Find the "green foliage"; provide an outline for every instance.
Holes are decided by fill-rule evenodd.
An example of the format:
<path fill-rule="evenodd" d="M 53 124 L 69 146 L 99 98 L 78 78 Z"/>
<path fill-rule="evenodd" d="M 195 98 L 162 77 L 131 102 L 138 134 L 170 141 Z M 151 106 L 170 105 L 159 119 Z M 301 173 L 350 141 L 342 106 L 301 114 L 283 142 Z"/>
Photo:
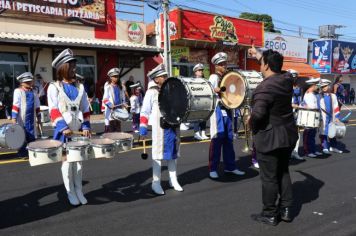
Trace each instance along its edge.
<path fill-rule="evenodd" d="M 273 21 L 271 16 L 266 14 L 258 14 L 246 12 L 242 12 L 239 17 L 240 18 L 252 20 L 260 22 L 264 22 L 264 27 L 265 31 L 269 32 L 280 33 L 282 32 L 274 29 L 274 26 Z"/>

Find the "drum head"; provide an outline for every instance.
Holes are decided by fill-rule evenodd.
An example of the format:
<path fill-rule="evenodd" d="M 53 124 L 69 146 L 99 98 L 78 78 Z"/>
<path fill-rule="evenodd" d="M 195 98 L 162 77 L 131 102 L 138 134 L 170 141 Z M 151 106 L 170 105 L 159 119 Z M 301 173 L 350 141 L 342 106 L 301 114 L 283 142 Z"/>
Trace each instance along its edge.
<path fill-rule="evenodd" d="M 221 82 L 220 87 L 225 87 L 226 91 L 221 93 L 221 100 L 224 106 L 228 108 L 233 109 L 238 108 L 243 102 L 245 98 L 246 88 L 247 88 L 246 83 L 242 76 L 239 73 L 235 72 L 228 72 L 223 78 Z"/>
<path fill-rule="evenodd" d="M 66 147 L 69 148 L 77 148 L 84 147 L 89 145 L 89 142 L 85 141 L 75 141 L 73 142 L 68 142 Z"/>
<path fill-rule="evenodd" d="M 119 132 L 111 132 L 109 133 L 105 133 L 101 136 L 104 138 L 107 138 L 113 140 L 131 139 L 133 139 L 133 135 L 127 133 Z"/>
<path fill-rule="evenodd" d="M 115 141 L 111 139 L 107 138 L 102 138 L 100 139 L 93 139 L 91 140 L 91 144 L 94 146 L 101 146 L 114 145 L 115 143 Z"/>
<path fill-rule="evenodd" d="M 113 119 L 125 121 L 129 119 L 129 112 L 125 109 L 119 108 L 115 108 L 112 112 L 111 116 L 112 116 Z"/>
<path fill-rule="evenodd" d="M 57 140 L 38 140 L 40 141 L 35 141 L 28 144 L 28 148 L 29 150 L 44 149 L 48 149 L 57 148 L 61 146 L 62 146 L 62 142 L 61 142 Z"/>
<path fill-rule="evenodd" d="M 159 108 L 161 112 L 162 116 L 166 122 L 173 125 L 180 124 L 185 116 L 188 109 L 188 98 L 189 94 L 185 86 L 179 78 L 171 77 L 166 80 L 161 87 L 158 100 L 159 104 Z"/>
<path fill-rule="evenodd" d="M 25 141 L 25 132 L 23 128 L 20 125 L 16 124 L 7 124 L 4 133 L 5 131 L 5 142 L 8 148 L 13 149 L 18 149 L 22 147 Z"/>

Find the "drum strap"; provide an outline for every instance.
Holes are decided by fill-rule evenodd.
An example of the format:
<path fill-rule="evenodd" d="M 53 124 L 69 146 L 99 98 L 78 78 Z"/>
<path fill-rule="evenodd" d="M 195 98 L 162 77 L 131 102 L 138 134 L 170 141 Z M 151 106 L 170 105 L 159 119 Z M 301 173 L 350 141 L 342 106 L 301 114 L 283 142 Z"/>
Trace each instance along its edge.
<path fill-rule="evenodd" d="M 332 114 L 331 114 L 322 108 L 320 104 L 320 98 L 318 95 L 318 101 L 317 99 L 318 103 L 318 106 L 321 110 L 323 112 L 332 118 L 330 119 L 334 119 L 333 118 Z M 333 111 L 332 100 L 331 95 L 330 98 L 330 110 Z M 325 101 L 325 97 L 324 94 L 321 94 L 325 105 L 326 105 Z"/>

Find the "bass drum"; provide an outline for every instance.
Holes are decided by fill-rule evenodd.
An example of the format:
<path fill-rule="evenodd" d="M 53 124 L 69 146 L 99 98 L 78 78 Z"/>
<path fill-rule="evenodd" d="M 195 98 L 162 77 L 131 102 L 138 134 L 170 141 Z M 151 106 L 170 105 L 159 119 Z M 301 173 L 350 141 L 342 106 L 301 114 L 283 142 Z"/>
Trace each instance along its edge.
<path fill-rule="evenodd" d="M 215 107 L 216 98 L 215 98 L 213 89 L 210 83 L 206 80 L 202 78 L 179 78 L 171 77 L 166 80 L 161 87 L 158 100 L 161 113 L 164 121 L 171 125 L 178 125 L 183 122 L 188 122 L 205 121 L 209 119 L 213 112 Z"/>
<path fill-rule="evenodd" d="M 254 71 L 245 71 L 239 70 L 237 71 L 228 72 L 222 79 L 220 84 L 220 88 L 224 87 L 226 90 L 220 93 L 221 101 L 224 106 L 229 109 L 234 109 L 238 108 L 244 104 L 248 98 L 251 99 L 252 97 L 253 90 L 262 82 L 263 78 L 258 72 Z"/>
<path fill-rule="evenodd" d="M 25 141 L 25 132 L 23 128 L 20 125 L 16 124 L 4 124 L 0 126 L 0 146 L 6 148 L 14 149 L 18 149 L 22 147 L 24 145 Z"/>

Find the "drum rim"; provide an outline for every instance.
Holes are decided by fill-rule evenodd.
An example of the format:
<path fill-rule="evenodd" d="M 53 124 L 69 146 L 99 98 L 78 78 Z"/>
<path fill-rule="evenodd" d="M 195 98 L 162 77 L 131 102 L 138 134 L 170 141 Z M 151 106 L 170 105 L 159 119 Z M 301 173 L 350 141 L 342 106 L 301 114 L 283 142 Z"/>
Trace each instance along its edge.
<path fill-rule="evenodd" d="M 23 127 L 18 124 L 6 123 L 2 125 L 1 126 L 1 127 L 16 126 L 20 127 L 19 131 L 20 130 L 22 130 L 22 133 L 24 137 L 24 140 L 20 146 L 12 147 L 10 147 L 8 140 L 9 137 L 6 137 L 6 135 L 4 135 L 4 139 L 3 139 L 8 148 L 13 149 L 18 149 L 24 145 L 26 140 L 26 135 L 24 130 Z M 3 129 L 5 130 L 1 133 L 5 134 L 6 129 Z"/>
<path fill-rule="evenodd" d="M 76 141 L 74 142 L 68 142 L 66 146 L 66 149 L 69 150 L 79 150 L 87 148 L 89 145 L 90 147 L 90 143 L 86 141 Z M 82 143 L 82 145 L 80 146 L 70 146 L 69 147 L 70 143 Z"/>
<path fill-rule="evenodd" d="M 248 87 L 248 83 L 246 83 L 245 79 L 242 74 L 236 71 L 230 71 L 225 74 L 221 80 L 221 81 L 220 85 L 227 77 L 225 77 L 229 74 L 235 74 L 239 75 L 242 79 L 245 89 L 244 97 L 239 105 L 235 107 L 227 106 L 229 105 L 225 104 L 222 98 L 218 99 L 220 100 L 222 105 L 227 108 L 230 109 L 236 109 L 242 106 L 246 102 L 249 89 Z"/>

